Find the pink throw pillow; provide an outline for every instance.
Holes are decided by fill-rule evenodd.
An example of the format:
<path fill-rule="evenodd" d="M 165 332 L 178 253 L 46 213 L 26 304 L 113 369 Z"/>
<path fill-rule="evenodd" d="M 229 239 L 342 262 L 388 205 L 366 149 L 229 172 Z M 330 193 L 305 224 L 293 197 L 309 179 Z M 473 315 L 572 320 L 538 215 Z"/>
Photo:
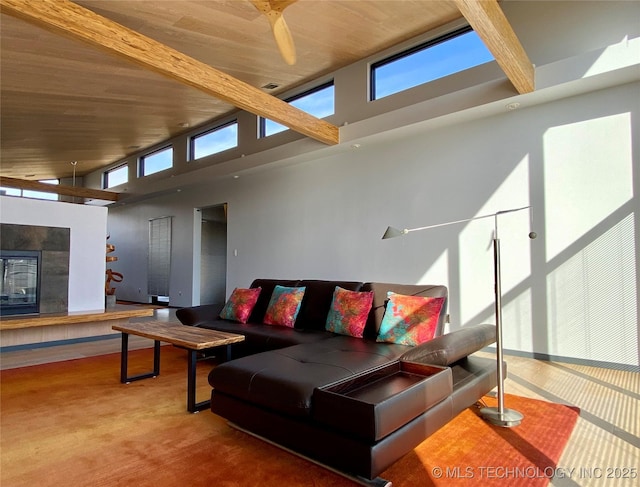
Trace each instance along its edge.
<path fill-rule="evenodd" d="M 242 323 L 247 323 L 248 320 L 261 292 L 261 287 L 247 289 L 235 288 L 222 310 L 219 316 L 223 319 L 235 321 Z"/>

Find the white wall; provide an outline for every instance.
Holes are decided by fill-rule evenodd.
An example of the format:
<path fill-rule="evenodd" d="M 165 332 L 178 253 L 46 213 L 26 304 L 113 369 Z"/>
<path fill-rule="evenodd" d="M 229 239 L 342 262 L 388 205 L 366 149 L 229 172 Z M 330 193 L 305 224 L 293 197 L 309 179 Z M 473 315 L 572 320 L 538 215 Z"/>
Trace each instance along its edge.
<path fill-rule="evenodd" d="M 482 102 L 469 101 L 492 90 L 493 84 L 423 101 L 340 128 L 347 141 L 334 148 L 309 149 L 307 142 L 293 143 L 278 149 L 283 156 L 276 163 L 259 165 L 260 154 L 192 170 L 192 185 L 180 186 L 188 180 L 179 176 L 164 181 L 182 191 L 109 209 L 109 230 L 119 247 L 123 272 L 132 276 L 120 285 L 130 300 L 146 285 L 147 218 L 174 215 L 172 258 L 171 306 L 188 306 L 197 301 L 193 294 L 194 270 L 194 209 L 228 202 L 227 295 L 235 286 L 247 286 L 256 277 L 372 280 L 409 283 L 441 283 L 450 286 L 451 329 L 481 322 L 493 322 L 492 219 L 411 234 L 401 239 L 380 240 L 387 225 L 410 228 L 471 217 L 532 204 L 537 240 L 528 240 L 529 218 L 525 211 L 500 218 L 502 251 L 505 348 L 525 352 L 638 366 L 638 211 L 640 91 L 638 25 L 628 20 L 639 8 L 629 2 L 505 2 L 505 9 L 527 49 L 531 47 L 540 89 L 533 94 L 502 99 L 505 84 Z M 510 112 L 504 106 L 516 99 L 522 106 Z M 579 10 L 581 22 L 575 23 L 567 13 Z M 233 180 L 230 165 L 236 165 L 241 177 Z M 563 47 L 559 55 L 552 49 L 560 41 Z M 596 29 L 599 35 L 584 35 Z"/>
<path fill-rule="evenodd" d="M 75 204 L 15 197 L 0 196 L 0 219 L 1 223 L 70 228 L 70 245 L 68 310 L 72 312 L 104 309 L 105 261 L 105 251 L 107 219 L 107 208 L 86 206 Z"/>
<path fill-rule="evenodd" d="M 637 144 L 640 84 L 636 83 L 399 140 L 364 146 L 350 154 L 332 157 L 239 180 L 229 195 L 229 248 L 239 248 L 239 257 L 229 257 L 229 286 L 246 285 L 255 277 L 332 278 L 417 283 L 444 283 L 450 287 L 452 327 L 493 320 L 493 288 L 491 242 L 493 222 L 488 220 L 412 234 L 399 240 L 379 240 L 387 225 L 410 228 L 461 219 L 532 204 L 538 240 L 528 240 L 529 220 L 526 212 L 500 217 L 506 349 L 638 365 L 638 247 L 636 226 L 638 176 L 632 169 L 640 164 L 632 145 Z"/>
<path fill-rule="evenodd" d="M 636 224 L 638 176 L 633 170 L 639 162 L 633 146 L 638 146 L 639 82 L 403 138 L 376 144 L 374 140 L 348 152 L 308 162 L 266 170 L 234 180 L 219 181 L 130 208 L 126 206 L 109 210 L 111 235 L 130 234 L 132 246 L 122 242 L 120 255 L 132 254 L 131 262 L 120 261 L 130 273 L 144 275 L 144 265 L 135 265 L 145 240 L 135 246 L 133 227 L 144 228 L 145 219 L 172 211 L 174 218 L 172 305 L 191 305 L 185 294 L 192 271 L 192 208 L 228 201 L 228 291 L 237 286 L 247 286 L 256 277 L 349 279 L 415 283 L 443 283 L 450 287 L 452 328 L 480 322 L 493 322 L 493 289 L 491 241 L 493 228 L 492 219 L 411 234 L 402 239 L 380 240 L 387 225 L 409 228 L 476 216 L 530 204 L 534 206 L 534 226 L 539 238 L 528 240 L 529 218 L 526 211 L 500 217 L 506 349 L 634 365 L 638 365 L 638 248 Z"/>

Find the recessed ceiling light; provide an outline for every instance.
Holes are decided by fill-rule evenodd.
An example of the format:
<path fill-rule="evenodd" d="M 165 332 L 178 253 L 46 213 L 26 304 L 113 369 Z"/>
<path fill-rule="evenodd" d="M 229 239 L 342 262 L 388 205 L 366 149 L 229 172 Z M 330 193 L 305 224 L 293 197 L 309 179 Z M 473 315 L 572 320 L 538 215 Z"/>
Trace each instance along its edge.
<path fill-rule="evenodd" d="M 182 128 L 186 128 L 190 126 L 191 125 L 187 122 L 182 122 L 178 123 L 178 126 Z"/>

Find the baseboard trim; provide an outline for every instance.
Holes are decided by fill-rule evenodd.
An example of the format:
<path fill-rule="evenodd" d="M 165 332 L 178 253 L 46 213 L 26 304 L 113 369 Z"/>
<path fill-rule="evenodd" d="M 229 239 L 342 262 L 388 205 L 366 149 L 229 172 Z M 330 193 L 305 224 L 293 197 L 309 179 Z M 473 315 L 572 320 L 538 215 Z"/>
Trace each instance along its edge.
<path fill-rule="evenodd" d="M 588 366 L 602 368 L 612 369 L 640 373 L 640 365 L 623 364 L 614 362 L 601 361 L 547 354 L 536 352 L 530 352 L 515 350 L 504 349 L 503 351 L 505 355 L 509 355 L 546 361 L 549 362 L 557 362 Z M 491 353 L 495 353 L 496 351 L 495 347 L 487 347 L 482 350 Z"/>

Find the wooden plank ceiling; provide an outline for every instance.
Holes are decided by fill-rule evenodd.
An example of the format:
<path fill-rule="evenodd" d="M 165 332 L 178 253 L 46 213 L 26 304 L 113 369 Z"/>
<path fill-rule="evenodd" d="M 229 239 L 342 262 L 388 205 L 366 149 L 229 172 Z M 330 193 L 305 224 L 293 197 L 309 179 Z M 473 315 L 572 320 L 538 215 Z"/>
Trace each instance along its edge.
<path fill-rule="evenodd" d="M 237 106 L 261 114 L 271 105 L 270 97 L 260 98 L 263 91 L 273 96 L 460 17 L 463 10 L 520 93 L 532 90 L 533 71 L 527 72 L 527 58 L 497 5 L 477 9 L 467 0 L 442 1 L 420 0 L 389 1 L 385 0 L 299 0 L 287 7 L 285 15 L 297 49 L 297 64 L 285 64 L 276 46 L 268 22 L 249 0 L 109 0 L 78 0 L 74 3 L 104 18 L 109 29 L 124 27 L 142 35 L 125 41 L 136 48 L 140 39 L 146 39 L 158 49 L 183 56 L 177 66 L 189 60 L 213 72 L 229 75 L 232 83 L 248 87 L 242 97 L 254 93 L 255 107 L 241 106 L 237 98 L 220 96 L 211 89 L 204 89 L 202 79 L 186 80 L 156 66 L 142 65 L 124 57 L 117 46 L 105 39 L 89 44 L 72 28 L 16 14 L 15 0 L 0 0 L 1 109 L 0 176 L 32 180 L 71 176 L 75 167 L 78 177 L 235 110 Z M 75 28 L 91 35 L 91 22 L 78 19 Z M 270 91 L 260 88 L 272 82 L 279 87 Z M 285 112 L 286 120 L 297 115 Z M 69 28 L 65 36 L 59 33 Z"/>

